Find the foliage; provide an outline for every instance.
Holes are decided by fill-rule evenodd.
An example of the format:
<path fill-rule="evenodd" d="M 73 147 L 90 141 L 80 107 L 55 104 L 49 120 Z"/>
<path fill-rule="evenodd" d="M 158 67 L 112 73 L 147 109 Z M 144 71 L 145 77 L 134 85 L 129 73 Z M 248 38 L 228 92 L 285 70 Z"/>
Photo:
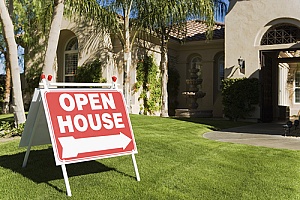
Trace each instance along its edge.
<path fill-rule="evenodd" d="M 26 123 L 22 123 L 17 126 L 12 126 L 12 129 L 10 131 L 10 135 L 13 136 L 21 136 L 24 130 L 25 124 Z"/>
<path fill-rule="evenodd" d="M 0 137 L 3 137 L 9 134 L 10 134 L 11 127 L 11 123 L 6 121 L 1 121 L 0 124 L 1 122 L 0 127 Z"/>
<path fill-rule="evenodd" d="M 17 38 L 18 44 L 20 44 L 24 47 L 35 45 L 40 45 L 41 39 L 48 35 L 49 30 L 50 26 L 53 9 L 53 0 L 45 0 L 42 2 L 38 0 L 14 0 L 14 24 L 16 28 Z"/>
<path fill-rule="evenodd" d="M 159 110 L 161 102 L 161 84 L 159 75 L 158 66 L 154 63 L 153 58 L 152 56 L 145 55 L 143 60 L 139 61 L 136 68 L 137 78 L 136 76 L 137 81 L 134 86 L 134 92 L 137 92 L 142 86 L 142 90 L 139 99 L 143 99 L 143 106 L 141 109 L 146 116 L 147 113 L 151 114 L 155 113 L 154 112 Z"/>
<path fill-rule="evenodd" d="M 1 114 L 0 117 L 0 138 L 2 137 L 6 137 L 21 136 L 22 133 L 24 129 L 25 125 L 25 123 L 23 123 L 19 124 L 16 128 L 14 120 L 14 115 L 12 114 Z"/>
<path fill-rule="evenodd" d="M 42 67 L 41 67 L 38 65 L 32 65 L 30 68 L 26 69 L 25 82 L 26 80 L 27 88 L 26 86 L 25 91 L 31 93 L 29 94 L 33 94 L 34 90 L 39 87 L 40 77 L 42 73 Z"/>
<path fill-rule="evenodd" d="M 4 100 L 3 97 L 4 99 L 5 87 L 5 77 L 7 76 L 1 75 L 0 76 L 0 103 L 1 105 L 4 101 Z M 2 106 L 0 106 L 0 111 L 2 111 Z"/>
<path fill-rule="evenodd" d="M 168 70 L 167 66 L 168 60 L 167 56 L 168 54 L 168 50 L 167 45 L 172 33 L 173 35 L 176 34 L 184 39 L 186 35 L 187 28 L 186 27 L 187 23 L 186 22 L 187 19 L 197 19 L 204 20 L 207 26 L 207 34 L 208 38 L 212 38 L 212 31 L 214 24 L 214 3 L 218 1 L 214 0 L 215 1 L 208 0 L 184 0 L 180 1 L 149 1 L 145 4 L 145 8 L 140 10 L 139 17 L 144 19 L 140 21 L 143 22 L 143 27 L 145 30 L 149 30 L 150 34 L 154 31 L 160 41 L 161 50 L 160 48 L 161 58 L 160 67 L 162 75 L 161 80 L 162 90 L 161 117 L 168 117 L 168 97 L 167 87 L 168 75 Z"/>
<path fill-rule="evenodd" d="M 24 129 L 25 125 L 25 123 L 22 123 L 20 124 L 16 127 L 14 124 L 14 122 L 4 121 L 0 121 L 0 138 L 3 137 L 10 136 L 8 137 L 17 136 L 21 136 L 22 133 Z"/>
<path fill-rule="evenodd" d="M 167 84 L 168 92 L 168 102 L 169 110 L 168 108 L 169 115 L 175 115 L 175 108 L 177 108 L 177 103 L 178 105 L 177 98 L 179 89 L 180 81 L 180 77 L 179 73 L 175 68 L 171 67 L 169 68 L 168 69 L 168 86 Z"/>
<path fill-rule="evenodd" d="M 259 103 L 259 83 L 258 79 L 254 78 L 249 79 L 245 78 L 240 79 L 239 78 L 235 79 L 227 79 L 223 80 L 222 91 L 223 100 L 222 101 L 224 108 L 224 112 L 225 116 L 232 120 L 236 120 L 245 118 L 250 116 L 250 113 L 255 110 L 254 105 Z"/>
<path fill-rule="evenodd" d="M 99 59 L 97 59 L 92 62 L 88 64 L 86 64 L 82 66 L 77 68 L 77 70 L 75 78 L 75 82 L 82 83 L 96 83 L 105 82 L 107 81 L 103 78 L 102 77 L 102 64 Z"/>

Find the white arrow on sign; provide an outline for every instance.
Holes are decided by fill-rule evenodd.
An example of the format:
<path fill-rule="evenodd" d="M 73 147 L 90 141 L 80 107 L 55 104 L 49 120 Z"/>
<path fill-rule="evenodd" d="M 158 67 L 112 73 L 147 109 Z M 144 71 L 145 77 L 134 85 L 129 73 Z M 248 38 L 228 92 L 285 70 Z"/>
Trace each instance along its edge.
<path fill-rule="evenodd" d="M 63 137 L 58 138 L 61 144 L 63 149 L 62 156 L 64 158 L 76 157 L 79 153 L 93 152 L 95 151 L 108 150 L 112 149 L 121 148 L 125 149 L 131 141 L 131 140 L 132 139 L 125 135 L 121 132 L 120 133 L 116 135 L 102 136 L 75 139 L 73 136 Z"/>

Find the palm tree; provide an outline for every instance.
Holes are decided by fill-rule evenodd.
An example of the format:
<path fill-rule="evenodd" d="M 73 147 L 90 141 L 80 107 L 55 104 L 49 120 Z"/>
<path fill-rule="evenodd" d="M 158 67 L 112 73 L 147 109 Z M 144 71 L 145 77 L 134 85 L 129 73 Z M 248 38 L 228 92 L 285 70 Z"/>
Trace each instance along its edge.
<path fill-rule="evenodd" d="M 6 51 L 6 47 L 3 35 L 1 33 L 0 42 L 0 55 L 4 57 L 5 63 L 5 74 L 6 74 L 4 90 L 3 99 L 2 113 L 3 113 L 7 114 L 9 111 L 10 95 L 11 91 L 11 72 L 9 64 L 10 64 L 9 61 L 8 52 Z M 1 27 L 2 33 L 4 32 L 3 29 L 2 25 Z"/>
<path fill-rule="evenodd" d="M 95 21 L 97 20 L 97 25 L 102 24 L 106 22 L 98 21 L 100 15 L 101 17 L 105 16 L 107 20 L 109 17 L 108 12 L 104 15 L 103 11 L 100 7 L 96 0 L 54 0 L 52 16 L 51 25 L 49 32 L 46 51 L 43 66 L 43 73 L 47 75 L 50 74 L 52 75 L 54 82 L 56 79 L 56 75 L 57 69 L 55 69 L 55 62 L 56 52 L 58 44 L 61 26 L 62 21 L 63 19 L 64 13 L 69 17 L 75 19 L 73 11 L 77 12 L 78 14 L 77 18 L 80 20 L 84 20 L 79 16 L 83 15 L 86 17 Z"/>
<path fill-rule="evenodd" d="M 155 0 L 153 1 L 148 1 L 145 7 L 140 14 L 142 18 L 147 19 L 143 22 L 145 22 L 144 28 L 149 29 L 154 32 L 160 37 L 161 47 L 161 60 L 160 64 L 161 72 L 161 85 L 162 89 L 161 110 L 161 117 L 168 117 L 168 95 L 167 91 L 168 73 L 168 49 L 167 45 L 172 31 L 178 32 L 179 34 L 183 34 L 186 30 L 186 21 L 189 19 L 200 19 L 204 20 L 207 25 L 208 29 L 208 36 L 211 36 L 211 31 L 214 24 L 214 8 L 217 8 L 217 3 L 221 5 L 220 9 L 224 9 L 223 4 L 217 0 L 189 0 L 173 1 Z"/>
<path fill-rule="evenodd" d="M 19 124 L 24 123 L 26 119 L 24 109 L 22 95 L 21 87 L 20 74 L 18 62 L 17 45 L 15 39 L 14 28 L 11 17 L 10 17 L 6 4 L 5 0 L 0 0 L 0 17 L 3 28 L 3 33 L 7 48 L 9 60 L 11 68 L 12 79 L 13 89 L 13 100 L 14 106 L 13 106 L 16 125 L 18 126 Z"/>
<path fill-rule="evenodd" d="M 116 0 L 114 1 L 108 0 L 101 1 L 101 0 L 98 1 L 108 12 L 104 15 L 104 19 L 108 17 L 105 15 L 109 14 L 110 21 L 102 21 L 109 31 L 118 37 L 121 42 L 123 50 L 124 79 L 124 94 L 127 106 L 130 113 L 130 78 L 131 80 L 130 73 L 130 68 L 132 64 L 132 56 L 131 54 L 133 45 L 137 36 L 137 33 L 141 30 L 142 24 L 142 19 L 136 18 L 140 15 L 137 14 L 144 8 L 144 0 Z"/>
<path fill-rule="evenodd" d="M 56 55 L 56 52 L 58 44 L 61 26 L 64 10 L 64 0 L 54 0 L 54 10 L 52 14 L 52 20 L 49 34 L 46 52 L 44 60 L 43 68 L 43 72 L 46 76 L 47 75 L 51 74 L 53 78 L 54 82 L 56 79 L 56 69 L 53 69 Z"/>

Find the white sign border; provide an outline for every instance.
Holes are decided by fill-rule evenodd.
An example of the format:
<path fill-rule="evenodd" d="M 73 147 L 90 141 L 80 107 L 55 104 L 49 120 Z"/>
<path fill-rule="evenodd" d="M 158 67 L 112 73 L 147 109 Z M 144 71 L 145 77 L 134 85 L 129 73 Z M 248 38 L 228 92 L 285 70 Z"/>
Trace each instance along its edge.
<path fill-rule="evenodd" d="M 68 160 L 60 160 L 58 153 L 57 142 L 56 144 L 55 136 L 51 119 L 48 104 L 46 97 L 45 98 L 46 93 L 53 92 L 65 92 L 65 93 L 69 92 L 82 91 L 86 92 L 87 90 L 103 92 L 117 92 L 122 93 L 119 90 L 115 89 L 108 89 L 90 88 L 86 89 L 78 88 L 68 88 L 68 90 L 64 89 L 57 89 L 53 88 L 55 89 L 40 89 L 43 104 L 46 118 L 50 135 L 52 146 L 56 163 L 57 167 L 59 165 L 75 163 L 88 161 L 106 158 L 116 157 L 126 155 L 136 154 L 138 153 L 132 128 L 130 118 L 127 110 L 125 105 L 125 111 L 125 112 L 127 116 L 130 130 L 131 137 L 133 141 L 134 148 L 132 151 L 128 151 L 119 153 L 108 154 L 104 155 L 92 156 L 83 158 L 79 158 Z M 124 105 L 126 104 L 125 103 L 123 95 L 121 94 L 121 97 Z"/>

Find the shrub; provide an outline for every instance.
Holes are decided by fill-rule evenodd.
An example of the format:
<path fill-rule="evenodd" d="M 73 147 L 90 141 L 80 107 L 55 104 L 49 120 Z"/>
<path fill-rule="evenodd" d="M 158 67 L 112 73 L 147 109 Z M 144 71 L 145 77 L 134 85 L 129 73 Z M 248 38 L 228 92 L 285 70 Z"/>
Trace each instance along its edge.
<path fill-rule="evenodd" d="M 88 64 L 86 64 L 82 66 L 77 68 L 77 70 L 75 78 L 75 82 L 82 83 L 98 83 L 105 82 L 107 81 L 103 78 L 102 77 L 102 64 L 99 59 L 97 59 L 92 62 Z"/>
<path fill-rule="evenodd" d="M 250 115 L 255 109 L 254 105 L 259 103 L 259 83 L 258 79 L 254 78 L 249 79 L 247 78 L 240 79 L 227 79 L 223 80 L 222 91 L 223 100 L 222 101 L 224 107 L 224 111 L 225 117 L 227 117 L 231 120 L 237 121 L 239 119 L 243 119 L 252 115 Z"/>
<path fill-rule="evenodd" d="M 145 55 L 144 59 L 138 62 L 136 70 L 137 74 L 137 78 L 136 76 L 137 81 L 134 86 L 133 91 L 137 92 L 141 87 L 142 89 L 139 99 L 143 99 L 143 104 L 141 108 L 140 107 L 141 113 L 143 109 L 143 114 L 147 115 L 147 113 L 152 114 L 160 109 L 161 101 L 161 77 L 159 76 L 159 72 L 158 68 L 159 68 L 154 62 L 152 56 L 149 56 Z"/>
<path fill-rule="evenodd" d="M 0 139 L 1 137 L 12 136 L 21 136 L 23 132 L 25 125 L 25 123 L 21 124 L 17 127 L 15 127 L 14 122 L 5 121 L 1 121 L 0 124 Z"/>

